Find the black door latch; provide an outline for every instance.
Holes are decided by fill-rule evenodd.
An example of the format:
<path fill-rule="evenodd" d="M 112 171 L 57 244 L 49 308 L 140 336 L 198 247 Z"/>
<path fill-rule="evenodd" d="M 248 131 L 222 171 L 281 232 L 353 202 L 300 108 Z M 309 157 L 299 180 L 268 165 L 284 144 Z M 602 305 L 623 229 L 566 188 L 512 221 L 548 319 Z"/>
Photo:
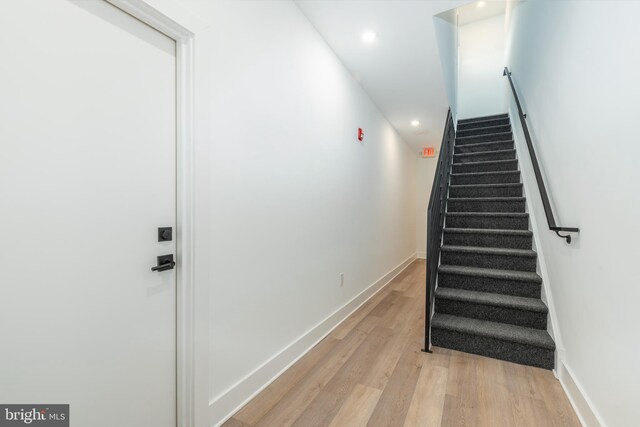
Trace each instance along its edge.
<path fill-rule="evenodd" d="M 169 254 L 167 255 L 157 256 L 157 266 L 151 268 L 151 270 L 159 272 L 174 269 L 176 263 L 175 263 L 173 254 Z"/>

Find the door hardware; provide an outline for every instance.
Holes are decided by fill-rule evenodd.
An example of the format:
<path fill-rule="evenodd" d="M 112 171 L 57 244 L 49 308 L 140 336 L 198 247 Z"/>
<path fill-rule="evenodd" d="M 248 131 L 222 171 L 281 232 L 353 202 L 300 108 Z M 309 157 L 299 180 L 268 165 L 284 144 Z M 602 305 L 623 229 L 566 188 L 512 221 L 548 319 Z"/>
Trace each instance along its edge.
<path fill-rule="evenodd" d="M 159 227 L 158 230 L 158 242 L 171 241 L 172 241 L 172 227 Z"/>
<path fill-rule="evenodd" d="M 151 270 L 159 272 L 174 269 L 176 263 L 175 263 L 173 254 L 169 254 L 167 255 L 157 256 L 157 266 L 151 268 Z"/>

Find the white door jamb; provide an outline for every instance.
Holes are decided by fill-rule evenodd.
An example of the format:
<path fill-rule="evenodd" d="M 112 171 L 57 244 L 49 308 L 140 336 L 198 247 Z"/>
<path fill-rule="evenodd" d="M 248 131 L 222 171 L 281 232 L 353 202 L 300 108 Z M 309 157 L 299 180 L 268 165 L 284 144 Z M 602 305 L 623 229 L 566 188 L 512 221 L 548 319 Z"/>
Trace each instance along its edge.
<path fill-rule="evenodd" d="M 177 132 L 176 136 L 177 152 L 177 229 L 175 234 L 177 255 L 176 324 L 177 376 L 176 380 L 177 402 L 177 427 L 194 427 L 196 410 L 195 341 L 195 316 L 194 211 L 194 126 L 194 38 L 196 31 L 202 28 L 201 23 L 195 23 L 192 16 L 187 16 L 172 3 L 165 0 L 105 0 L 174 40 L 176 44 L 176 88 Z"/>

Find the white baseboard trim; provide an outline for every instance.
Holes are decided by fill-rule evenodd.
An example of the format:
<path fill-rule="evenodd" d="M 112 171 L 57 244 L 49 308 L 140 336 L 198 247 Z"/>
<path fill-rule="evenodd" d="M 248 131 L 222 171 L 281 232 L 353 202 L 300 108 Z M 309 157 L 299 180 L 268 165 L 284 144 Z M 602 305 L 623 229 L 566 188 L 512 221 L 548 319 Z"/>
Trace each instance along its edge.
<path fill-rule="evenodd" d="M 380 291 L 417 258 L 415 253 L 408 258 L 337 310 L 286 347 L 252 372 L 209 403 L 209 425 L 219 427 L 241 408 L 263 390 L 302 357 L 368 300 Z"/>
<path fill-rule="evenodd" d="M 586 394 L 573 373 L 564 360 L 558 364 L 558 378 L 583 427 L 606 427 L 601 417 L 597 412 L 593 404 Z"/>
<path fill-rule="evenodd" d="M 424 251 L 419 251 L 417 252 L 416 253 L 416 258 L 419 259 L 426 259 L 426 252 Z"/>

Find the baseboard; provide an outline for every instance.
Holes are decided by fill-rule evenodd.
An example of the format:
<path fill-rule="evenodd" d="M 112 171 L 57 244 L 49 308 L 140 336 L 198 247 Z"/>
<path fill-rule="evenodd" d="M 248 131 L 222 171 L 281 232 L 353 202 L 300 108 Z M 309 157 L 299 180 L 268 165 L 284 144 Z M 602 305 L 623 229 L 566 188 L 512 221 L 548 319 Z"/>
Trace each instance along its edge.
<path fill-rule="evenodd" d="M 565 361 L 561 361 L 557 367 L 559 380 L 583 427 L 607 427 L 604 423 L 590 400 L 579 383 L 571 370 L 567 365 Z"/>
<path fill-rule="evenodd" d="M 416 253 L 416 258 L 419 259 L 426 259 L 426 252 L 424 251 L 419 251 L 417 252 Z"/>
<path fill-rule="evenodd" d="M 296 362 L 368 300 L 381 290 L 417 258 L 417 254 L 413 254 L 344 305 L 308 331 L 226 391 L 209 403 L 209 425 L 217 427 L 221 425 Z"/>

